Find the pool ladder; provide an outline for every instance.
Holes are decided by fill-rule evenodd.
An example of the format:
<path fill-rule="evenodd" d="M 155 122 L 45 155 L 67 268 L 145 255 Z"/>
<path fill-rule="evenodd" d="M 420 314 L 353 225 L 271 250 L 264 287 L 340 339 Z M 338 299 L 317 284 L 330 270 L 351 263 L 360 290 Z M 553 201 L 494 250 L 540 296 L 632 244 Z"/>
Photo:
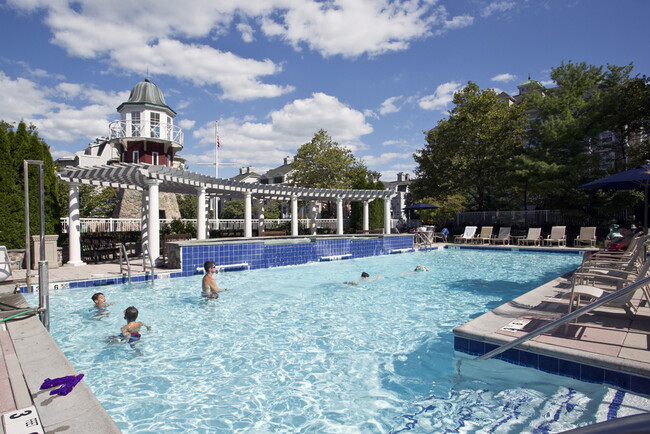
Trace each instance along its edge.
<path fill-rule="evenodd" d="M 124 258 L 126 262 L 127 279 L 129 285 L 131 283 L 131 268 L 127 252 L 124 244 L 119 242 L 119 248 L 120 258 L 119 256 L 120 264 L 120 273 L 123 277 L 125 275 L 124 270 Z"/>
<path fill-rule="evenodd" d="M 127 252 L 124 244 L 120 242 L 119 246 L 120 258 L 120 273 L 122 276 L 126 275 L 128 284 L 132 284 L 131 271 L 131 267 Z M 151 281 L 153 285 L 154 279 L 154 270 L 153 261 L 150 254 L 148 247 L 148 243 L 144 243 L 142 246 L 142 270 L 146 275 L 147 269 L 147 263 L 146 259 L 148 259 L 150 272 L 151 272 Z"/>

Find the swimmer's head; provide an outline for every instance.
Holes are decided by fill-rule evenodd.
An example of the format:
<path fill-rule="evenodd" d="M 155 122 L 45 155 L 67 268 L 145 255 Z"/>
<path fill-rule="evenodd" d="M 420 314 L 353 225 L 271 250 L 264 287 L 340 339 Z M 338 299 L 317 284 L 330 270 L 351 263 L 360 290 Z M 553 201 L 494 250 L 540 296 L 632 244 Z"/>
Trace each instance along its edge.
<path fill-rule="evenodd" d="M 103 293 L 100 292 L 93 294 L 92 297 L 91 296 L 93 302 L 96 303 L 105 301 L 105 298 Z M 102 299 L 104 300 L 100 300 L 100 296 Z"/>
<path fill-rule="evenodd" d="M 204 264 L 204 268 L 205 272 L 209 272 L 211 268 L 215 266 L 215 263 L 212 261 L 206 261 Z"/>
<path fill-rule="evenodd" d="M 128 322 L 132 322 L 136 320 L 138 316 L 138 309 L 133 306 L 127 308 L 124 312 L 124 319 L 128 321 Z"/>
<path fill-rule="evenodd" d="M 417 272 L 420 271 L 429 271 L 427 267 L 425 266 L 419 265 L 413 270 Z"/>
<path fill-rule="evenodd" d="M 363 278 L 367 278 L 371 276 L 366 272 L 362 272 L 361 277 Z"/>

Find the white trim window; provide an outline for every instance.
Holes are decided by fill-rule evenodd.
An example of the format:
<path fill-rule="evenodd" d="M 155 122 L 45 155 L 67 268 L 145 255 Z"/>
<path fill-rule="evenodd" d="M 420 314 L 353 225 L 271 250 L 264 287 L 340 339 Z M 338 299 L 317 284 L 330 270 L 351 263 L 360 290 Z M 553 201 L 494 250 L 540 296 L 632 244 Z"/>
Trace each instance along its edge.
<path fill-rule="evenodd" d="M 150 137 L 155 138 L 160 138 L 160 113 L 152 112 L 150 114 Z"/>
<path fill-rule="evenodd" d="M 132 158 L 133 156 L 132 161 L 134 163 L 139 163 L 139 151 L 133 151 Z"/>
<path fill-rule="evenodd" d="M 141 123 L 140 112 L 131 112 L 131 137 L 140 137 L 141 135 Z"/>
<path fill-rule="evenodd" d="M 159 153 L 157 152 L 152 152 L 152 165 L 158 165 L 159 163 Z"/>

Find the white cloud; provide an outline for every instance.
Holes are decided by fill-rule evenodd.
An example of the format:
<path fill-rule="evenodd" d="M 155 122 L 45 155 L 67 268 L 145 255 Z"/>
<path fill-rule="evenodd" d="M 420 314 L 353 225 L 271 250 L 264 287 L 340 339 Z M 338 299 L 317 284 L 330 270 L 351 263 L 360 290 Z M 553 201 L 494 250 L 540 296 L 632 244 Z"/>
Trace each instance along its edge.
<path fill-rule="evenodd" d="M 544 81 L 540 81 L 540 82 L 543 86 L 547 88 L 556 87 L 557 85 L 554 80 L 542 80 Z"/>
<path fill-rule="evenodd" d="M 516 7 L 516 3 L 513 1 L 495 1 L 486 6 L 481 13 L 482 17 L 486 18 L 496 13 L 501 13 L 506 12 Z"/>
<path fill-rule="evenodd" d="M 366 122 L 362 113 L 340 102 L 337 98 L 321 93 L 314 93 L 310 98 L 295 100 L 282 108 L 267 115 L 268 122 L 261 122 L 250 117 L 241 119 L 235 118 L 219 119 L 219 132 L 221 147 L 219 152 L 220 160 L 234 163 L 238 167 L 252 165 L 257 168 L 274 167 L 281 164 L 283 156 L 294 155 L 300 146 L 309 141 L 318 130 L 323 129 L 331 136 L 333 140 L 354 151 L 366 148 L 360 137 L 373 132 L 372 126 Z M 214 161 L 214 123 L 210 122 L 195 130 L 192 135 L 206 152 L 183 156 L 191 163 Z"/>
<path fill-rule="evenodd" d="M 175 122 L 175 124 L 179 126 L 180 128 L 184 130 L 185 133 L 193 128 L 196 122 L 197 121 L 186 119 L 180 119 Z"/>
<path fill-rule="evenodd" d="M 379 111 L 381 115 L 385 115 L 391 113 L 399 112 L 400 111 L 400 107 L 398 107 L 394 104 L 402 98 L 402 96 L 397 96 L 395 97 L 391 97 L 387 99 L 383 102 Z"/>
<path fill-rule="evenodd" d="M 463 88 L 461 83 L 452 81 L 439 85 L 434 93 L 423 97 L 419 99 L 418 104 L 422 109 L 429 110 L 445 110 L 450 102 L 453 100 L 454 93 Z"/>
<path fill-rule="evenodd" d="M 288 42 L 298 50 L 303 43 L 324 56 L 341 55 L 345 57 L 357 57 L 365 54 L 373 55 L 406 49 L 411 40 L 432 36 L 433 27 L 440 24 L 443 10 L 433 7 L 435 2 L 419 2 L 415 0 L 395 1 L 395 2 L 364 0 L 335 0 L 328 2 L 320 2 L 308 0 L 294 2 L 281 13 L 265 16 L 262 20 L 262 31 L 269 36 L 276 36 Z"/>
<path fill-rule="evenodd" d="M 107 135 L 109 122 L 117 117 L 115 109 L 120 103 L 128 98 L 128 92 L 104 92 L 87 85 L 71 83 L 62 83 L 52 89 L 42 86 L 35 82 L 22 78 L 12 79 L 0 71 L 0 93 L 3 97 L 3 102 L 0 106 L 0 118 L 9 122 L 24 120 L 28 123 L 33 123 L 39 130 L 39 135 L 46 140 L 68 141 L 98 137 Z M 87 105 L 79 104 L 84 101 L 92 102 Z"/>
<path fill-rule="evenodd" d="M 246 23 L 239 23 L 237 26 L 237 30 L 241 33 L 242 39 L 245 42 L 249 43 L 254 41 L 254 31 L 252 27 L 248 24 Z"/>
<path fill-rule="evenodd" d="M 502 82 L 510 82 L 516 80 L 517 76 L 509 73 L 502 73 L 491 78 L 491 81 Z"/>
<path fill-rule="evenodd" d="M 53 33 L 52 41 L 67 50 L 70 55 L 86 58 L 107 58 L 114 61 L 122 50 L 140 51 L 147 46 L 156 46 L 158 40 L 173 39 L 190 47 L 193 39 L 219 36 L 230 31 L 233 21 L 237 21 L 236 27 L 245 42 L 253 42 L 255 30 L 251 24 L 260 26 L 259 30 L 269 38 L 279 38 L 298 50 L 304 45 L 326 57 L 337 55 L 345 57 L 372 56 L 406 49 L 411 41 L 433 36 L 444 30 L 463 27 L 471 24 L 473 18 L 463 15 L 447 20 L 448 15 L 444 7 L 436 6 L 437 0 L 332 0 L 325 2 L 314 0 L 252 0 L 244 2 L 229 0 L 220 1 L 202 0 L 186 2 L 181 5 L 174 0 L 131 2 L 102 2 L 91 0 L 78 0 L 73 3 L 32 0 L 9 0 L 10 5 L 27 11 L 46 10 L 45 21 Z M 123 68 L 133 71 L 128 64 L 119 64 Z M 164 53 L 159 53 L 161 60 L 165 59 Z M 175 74 L 172 69 L 167 74 Z"/>
<path fill-rule="evenodd" d="M 445 21 L 444 26 L 446 29 L 450 29 L 452 30 L 467 27 L 473 24 L 474 18 L 468 15 L 464 15 L 460 16 L 456 16 L 449 20 Z"/>

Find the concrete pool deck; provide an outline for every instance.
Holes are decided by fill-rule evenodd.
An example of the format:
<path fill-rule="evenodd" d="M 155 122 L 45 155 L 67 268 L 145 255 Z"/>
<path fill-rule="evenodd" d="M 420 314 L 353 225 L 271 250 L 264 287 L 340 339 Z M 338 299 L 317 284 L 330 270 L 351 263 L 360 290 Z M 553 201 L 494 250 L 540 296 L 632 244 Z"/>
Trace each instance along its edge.
<path fill-rule="evenodd" d="M 48 391 L 39 390 L 44 379 L 77 374 L 37 317 L 0 323 L 0 346 L 2 353 L 0 360 L 0 415 L 34 405 L 46 433 L 58 431 L 111 433 L 120 431 L 82 380 L 68 396 L 50 396 Z M 633 319 L 627 317 L 622 309 L 603 308 L 583 316 L 569 326 L 569 333 L 565 335 L 562 327 L 523 344 L 522 349 L 543 355 L 632 374 L 650 379 L 650 306 L 638 298 L 634 303 L 641 306 Z M 568 303 L 557 296 L 570 289 L 566 275 L 547 283 L 455 329 L 456 336 L 497 345 L 508 342 L 536 327 L 561 316 L 566 311 Z M 121 277 L 118 263 L 102 263 L 76 267 L 66 266 L 49 270 L 49 283 Z M 0 283 L 0 309 L 6 310 L 13 306 L 27 306 L 22 295 L 13 293 L 17 280 L 24 277 L 24 269 L 14 272 L 14 280 Z M 577 254 L 580 249 L 552 247 L 540 250 L 573 252 Z M 168 274 L 177 270 L 157 268 L 155 274 Z M 520 329 L 505 327 L 526 322 Z M 433 248 L 446 246 L 438 243 Z M 32 280 L 37 283 L 37 275 Z M 472 248 L 491 248 L 481 246 Z"/>

